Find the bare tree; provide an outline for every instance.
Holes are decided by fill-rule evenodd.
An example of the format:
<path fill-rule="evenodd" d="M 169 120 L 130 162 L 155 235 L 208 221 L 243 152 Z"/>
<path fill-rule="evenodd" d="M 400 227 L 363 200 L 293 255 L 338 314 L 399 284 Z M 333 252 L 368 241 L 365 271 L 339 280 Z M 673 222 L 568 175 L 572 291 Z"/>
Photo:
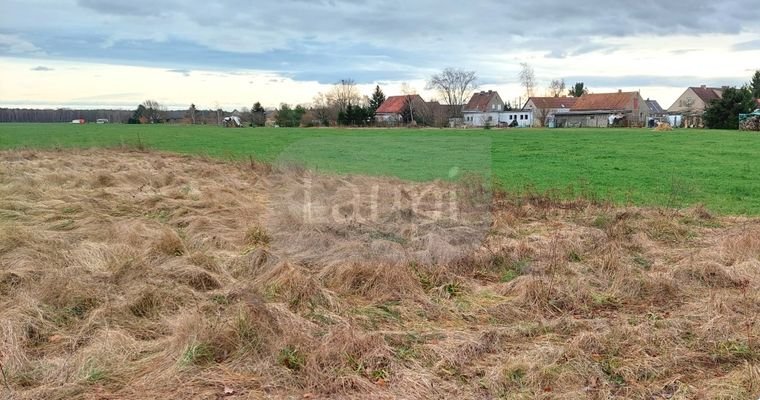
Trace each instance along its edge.
<path fill-rule="evenodd" d="M 417 90 L 409 84 L 406 82 L 402 82 L 401 85 L 400 90 L 403 95 L 415 95 L 417 94 Z"/>
<path fill-rule="evenodd" d="M 534 70 L 528 63 L 524 62 L 520 64 L 521 66 L 521 70 L 518 76 L 522 86 L 525 88 L 525 93 L 527 97 L 533 97 L 535 89 L 536 81 Z"/>
<path fill-rule="evenodd" d="M 144 112 L 143 116 L 148 119 L 149 123 L 156 123 L 160 122 L 163 118 L 166 108 L 159 103 L 155 100 L 145 100 L 142 104 L 144 108 Z"/>
<path fill-rule="evenodd" d="M 552 80 L 549 86 L 550 95 L 553 97 L 559 97 L 563 95 L 565 91 L 566 87 L 566 85 L 564 79 L 554 79 L 556 80 Z"/>
<path fill-rule="evenodd" d="M 546 127 L 548 123 L 549 119 L 551 115 L 551 108 L 540 107 L 535 109 L 534 110 L 534 124 L 538 124 L 539 127 Z"/>
<path fill-rule="evenodd" d="M 219 102 L 215 100 L 214 105 L 217 118 L 217 125 L 221 126 L 222 124 L 223 111 L 221 106 Z"/>
<path fill-rule="evenodd" d="M 345 111 L 348 105 L 357 105 L 361 102 L 361 97 L 356 86 L 356 82 L 351 79 L 343 79 L 334 85 L 333 89 L 329 95 L 331 100 L 337 108 L 339 112 Z"/>
<path fill-rule="evenodd" d="M 313 98 L 312 109 L 315 119 L 319 120 L 322 125 L 328 126 L 337 123 L 338 111 L 331 95 L 322 93 L 320 92 Z"/>
<path fill-rule="evenodd" d="M 465 102 L 478 87 L 476 71 L 466 71 L 462 69 L 446 68 L 441 73 L 433 75 L 428 82 L 426 89 L 431 89 L 436 90 L 441 98 L 443 103 L 449 105 L 453 110 L 451 117 L 457 117 L 461 116 L 462 108 Z"/>
<path fill-rule="evenodd" d="M 192 125 L 196 124 L 196 119 L 198 112 L 196 107 L 194 103 L 188 108 L 187 114 L 191 122 Z"/>

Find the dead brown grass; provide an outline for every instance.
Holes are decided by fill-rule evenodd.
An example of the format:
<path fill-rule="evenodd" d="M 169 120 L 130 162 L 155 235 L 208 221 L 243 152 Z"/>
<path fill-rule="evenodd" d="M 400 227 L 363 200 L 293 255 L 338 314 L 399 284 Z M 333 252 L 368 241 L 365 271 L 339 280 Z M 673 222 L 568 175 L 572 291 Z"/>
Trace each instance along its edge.
<path fill-rule="evenodd" d="M 452 185 L 441 183 L 430 186 L 380 178 L 320 176 L 300 168 L 276 167 L 252 161 L 236 163 L 125 149 L 89 151 L 0 151 L 0 367 L 0 392 L 4 398 L 34 399 L 271 398 L 321 398 L 690 399 L 755 399 L 760 394 L 760 220 L 714 216 L 702 207 L 688 210 L 617 208 L 582 200 L 568 202 L 540 196 L 517 198 L 498 192 L 489 198 L 477 183 L 465 187 L 457 219 L 431 218 L 432 206 Z M 356 219 L 347 201 L 357 191 L 370 194 L 375 186 L 379 205 L 375 218 Z M 301 218 L 307 194 L 335 206 L 335 219 L 306 221 Z M 411 207 L 408 200 L 424 192 L 422 207 Z"/>

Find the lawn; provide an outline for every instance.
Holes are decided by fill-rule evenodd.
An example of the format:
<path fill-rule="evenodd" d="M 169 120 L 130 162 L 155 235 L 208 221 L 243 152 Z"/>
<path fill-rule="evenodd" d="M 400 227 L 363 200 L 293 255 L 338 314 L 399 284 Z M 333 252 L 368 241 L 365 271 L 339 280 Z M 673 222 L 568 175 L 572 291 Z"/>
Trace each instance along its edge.
<path fill-rule="evenodd" d="M 250 156 L 265 161 L 297 161 L 322 171 L 396 176 L 412 180 L 451 179 L 470 173 L 483 174 L 507 189 L 515 191 L 551 191 L 561 196 L 591 196 L 620 203 L 682 207 L 700 204 L 720 213 L 759 215 L 760 208 L 760 134 L 727 131 L 687 130 L 662 133 L 644 129 L 480 130 L 432 130 L 270 129 L 266 128 L 228 129 L 207 126 L 26 124 L 0 124 L 0 148 L 100 147 L 142 143 L 154 149 L 184 153 L 197 153 L 222 158 L 246 158 Z"/>

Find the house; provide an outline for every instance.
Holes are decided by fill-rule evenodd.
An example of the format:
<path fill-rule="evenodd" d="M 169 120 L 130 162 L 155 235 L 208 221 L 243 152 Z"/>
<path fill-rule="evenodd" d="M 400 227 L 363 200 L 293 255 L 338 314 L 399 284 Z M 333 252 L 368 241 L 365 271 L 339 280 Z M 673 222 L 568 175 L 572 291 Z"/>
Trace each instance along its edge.
<path fill-rule="evenodd" d="M 473 95 L 467 105 L 463 107 L 462 111 L 465 126 L 470 127 L 484 127 L 488 126 L 499 127 L 530 127 L 533 123 L 533 114 L 532 110 L 528 110 L 506 111 L 504 102 L 496 91 L 482 91 Z"/>
<path fill-rule="evenodd" d="M 499 113 L 504 111 L 505 105 L 498 92 L 489 90 L 476 93 L 471 97 L 467 105 L 463 107 L 462 111 L 465 125 L 469 127 L 482 127 L 487 125 L 494 126 L 498 126 Z"/>
<path fill-rule="evenodd" d="M 615 93 L 587 94 L 580 97 L 568 112 L 555 114 L 556 127 L 643 127 L 649 118 L 650 112 L 648 105 L 638 92 L 627 92 L 619 91 Z"/>
<path fill-rule="evenodd" d="M 574 97 L 530 97 L 523 107 L 522 109 L 532 111 L 534 118 L 534 125 L 541 127 L 547 126 L 550 127 L 555 127 L 555 114 L 569 112 L 572 107 L 574 106 L 578 99 Z"/>
<path fill-rule="evenodd" d="M 190 118 L 188 112 L 185 110 L 171 110 L 167 111 L 163 114 L 166 123 L 178 124 L 182 124 L 187 123 Z"/>
<path fill-rule="evenodd" d="M 405 123 L 411 123 L 412 120 L 416 121 L 428 112 L 428 108 L 427 104 L 420 95 L 389 96 L 378 108 L 375 115 L 375 120 L 376 124 L 393 126 Z"/>
<path fill-rule="evenodd" d="M 647 127 L 653 128 L 657 126 L 657 121 L 666 121 L 667 116 L 665 111 L 656 100 L 652 100 L 648 98 L 645 101 L 649 109 L 649 117 L 647 121 Z"/>
<path fill-rule="evenodd" d="M 675 101 L 671 107 L 667 109 L 667 113 L 673 115 L 678 115 L 682 116 L 683 122 L 685 127 L 704 127 L 703 115 L 706 108 L 713 100 L 721 99 L 724 88 L 711 88 L 703 85 L 699 87 L 690 87 Z"/>

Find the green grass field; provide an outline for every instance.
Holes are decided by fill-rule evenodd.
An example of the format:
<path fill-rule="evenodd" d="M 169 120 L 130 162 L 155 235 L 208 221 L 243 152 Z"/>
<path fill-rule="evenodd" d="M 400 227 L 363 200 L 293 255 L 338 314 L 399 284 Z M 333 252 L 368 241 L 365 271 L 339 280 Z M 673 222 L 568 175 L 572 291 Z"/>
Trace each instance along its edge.
<path fill-rule="evenodd" d="M 263 161 L 295 160 L 322 171 L 396 176 L 413 180 L 449 179 L 469 172 L 487 175 L 506 189 L 520 192 L 531 190 L 542 192 L 549 191 L 561 196 L 590 196 L 619 203 L 683 207 L 702 203 L 714 212 L 760 215 L 760 135 L 733 131 L 684 130 L 660 133 L 644 129 L 481 130 L 343 129 L 227 129 L 205 126 L 132 125 L 0 124 L 0 148 L 106 147 L 141 143 L 153 149 L 234 159 L 252 157 Z"/>

